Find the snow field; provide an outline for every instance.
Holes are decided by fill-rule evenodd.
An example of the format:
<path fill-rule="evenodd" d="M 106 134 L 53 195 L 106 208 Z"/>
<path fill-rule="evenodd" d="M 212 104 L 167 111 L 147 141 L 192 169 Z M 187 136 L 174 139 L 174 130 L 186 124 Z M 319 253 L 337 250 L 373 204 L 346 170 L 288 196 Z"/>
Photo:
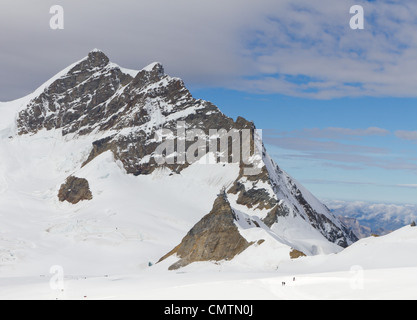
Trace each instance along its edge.
<path fill-rule="evenodd" d="M 364 300 L 394 299 L 405 300 L 415 300 L 417 296 L 417 280 L 416 276 L 417 268 L 395 268 L 360 270 L 305 274 L 255 273 L 218 272 L 208 271 L 182 272 L 171 273 L 142 271 L 133 275 L 103 275 L 99 276 L 79 275 L 64 275 L 63 286 L 58 288 L 53 286 L 54 275 L 48 274 L 35 277 L 24 277 L 0 278 L 0 299 L 35 299 L 44 300 L 67 299 L 78 300 L 89 299 L 93 300 L 120 299 L 151 300 L 335 300 L 339 299 Z"/>
<path fill-rule="evenodd" d="M 222 188 L 230 186 L 240 174 L 238 164 L 210 164 L 210 155 L 175 175 L 167 169 L 156 170 L 152 175 L 134 177 L 126 173 L 121 163 L 117 162 L 109 150 L 82 167 L 90 152 L 92 142 L 110 133 L 95 133 L 88 136 L 62 135 L 61 130 L 41 131 L 35 135 L 16 136 L 15 116 L 32 98 L 38 95 L 55 80 L 65 75 L 77 62 L 60 72 L 27 97 L 0 105 L 0 299 L 350 299 L 415 299 L 417 295 L 417 255 L 417 228 L 405 227 L 383 237 L 363 239 L 343 250 L 327 240 L 305 220 L 290 214 L 293 207 L 303 214 L 303 209 L 289 190 L 298 190 L 317 212 L 323 212 L 332 222 L 339 223 L 318 200 L 287 174 L 278 170 L 268 155 L 263 158 L 269 172 L 276 173 L 271 178 L 279 187 L 278 196 L 291 210 L 268 230 L 261 220 L 266 214 L 265 210 L 249 209 L 236 203 L 237 196 L 230 195 L 229 200 L 239 219 L 236 223 L 242 236 L 255 243 L 231 261 L 193 263 L 177 271 L 167 271 L 168 266 L 175 262 L 175 257 L 171 257 L 158 264 L 154 263 L 177 245 L 194 224 L 210 211 L 217 195 Z M 73 205 L 59 202 L 57 195 L 61 185 L 69 175 L 87 179 L 94 199 Z M 149 105 L 152 116 L 151 127 L 197 109 L 184 110 L 164 118 L 155 105 Z M 291 260 L 289 254 L 294 247 L 311 256 Z M 258 187 L 273 192 L 267 185 L 259 183 Z M 123 70 L 132 75 L 137 71 Z M 63 272 L 51 273 L 51 269 Z"/>

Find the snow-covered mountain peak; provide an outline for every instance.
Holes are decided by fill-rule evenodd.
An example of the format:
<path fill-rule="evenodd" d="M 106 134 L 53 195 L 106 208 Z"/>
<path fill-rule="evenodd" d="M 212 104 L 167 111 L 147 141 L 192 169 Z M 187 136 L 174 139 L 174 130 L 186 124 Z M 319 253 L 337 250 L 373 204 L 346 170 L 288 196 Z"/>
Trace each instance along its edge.
<path fill-rule="evenodd" d="M 103 51 L 97 48 L 95 48 L 91 50 L 90 53 L 102 52 Z"/>
<path fill-rule="evenodd" d="M 142 69 L 144 71 L 150 72 L 155 71 L 162 77 L 165 73 L 164 74 L 164 69 L 162 63 L 158 62 L 155 62 L 151 63 Z"/>
<path fill-rule="evenodd" d="M 276 242 L 284 246 L 287 254 L 293 249 L 308 255 L 336 252 L 356 240 L 336 217 L 310 193 L 275 164 L 268 154 L 255 130 L 255 125 L 240 116 L 235 121 L 224 114 L 212 103 L 194 98 L 180 79 L 165 74 L 163 66 L 157 61 L 137 71 L 124 69 L 113 62 L 100 50 L 93 50 L 84 58 L 63 70 L 22 101 L 15 110 L 2 103 L 2 108 L 9 110 L 8 119 L 15 122 L 16 134 L 9 138 L 9 132 L 0 135 L 1 146 L 7 150 L 0 157 L 0 192 L 0 203 L 7 202 L 10 212 L 16 209 L 8 200 L 14 191 L 24 187 L 30 203 L 37 198 L 42 212 L 50 212 L 52 218 L 44 217 L 46 223 L 39 223 L 40 232 L 57 230 L 64 235 L 78 239 L 88 238 L 82 225 L 93 223 L 87 217 L 100 213 L 97 219 L 111 225 L 122 221 L 144 235 L 140 248 L 152 248 L 152 260 L 156 261 L 174 247 L 189 230 L 209 232 L 217 227 L 200 228 L 198 223 L 202 218 L 217 207 L 212 205 L 221 189 L 228 198 L 228 222 L 236 237 L 249 246 L 250 252 L 259 248 L 273 256 Z M 241 159 L 233 160 L 233 144 L 242 142 L 243 130 L 249 135 L 251 159 L 259 158 L 259 173 L 247 174 L 245 168 L 249 165 Z M 162 129 L 169 133 L 173 148 L 164 148 L 165 158 L 174 160 L 159 164 L 155 156 L 161 143 L 156 134 Z M 197 233 L 186 247 L 200 250 L 204 244 L 201 239 L 217 239 Z M 57 226 L 56 218 L 63 210 L 77 220 L 70 225 Z M 212 147 L 221 145 L 218 132 L 238 133 L 227 138 L 230 143 L 223 151 Z M 208 260 L 221 260 L 222 256 L 217 251 L 215 258 L 208 253 L 203 255 L 190 255 L 186 263 L 193 263 L 193 257 L 203 257 Z M 197 161 L 182 161 L 180 146 L 185 150 L 195 150 L 186 154 Z M 109 213 L 124 211 L 119 220 Z M 221 239 L 225 248 L 228 242 L 227 231 Z M 25 184 L 20 186 L 16 177 L 24 177 Z M 198 134 L 190 137 L 185 134 L 185 129 Z M 35 237 L 27 242 L 49 241 Z M 147 250 L 141 259 L 149 259 Z M 69 204 L 73 198 L 82 200 Z M 13 217 L 9 216 L 10 224 L 14 224 Z M 207 219 L 212 224 L 218 219 Z M 199 155 L 202 149 L 206 155 Z"/>

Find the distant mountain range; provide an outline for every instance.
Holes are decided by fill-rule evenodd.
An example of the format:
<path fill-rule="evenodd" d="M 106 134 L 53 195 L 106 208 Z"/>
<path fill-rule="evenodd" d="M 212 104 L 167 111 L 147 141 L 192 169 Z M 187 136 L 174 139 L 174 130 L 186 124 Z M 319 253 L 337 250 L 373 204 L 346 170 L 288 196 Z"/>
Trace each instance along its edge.
<path fill-rule="evenodd" d="M 369 236 L 373 234 L 382 235 L 389 233 L 413 222 L 413 221 L 417 221 L 417 205 L 409 204 L 401 205 L 395 204 L 372 203 L 360 201 L 327 200 L 325 203 L 330 210 L 351 230 L 355 233 L 358 238 L 361 238 Z"/>

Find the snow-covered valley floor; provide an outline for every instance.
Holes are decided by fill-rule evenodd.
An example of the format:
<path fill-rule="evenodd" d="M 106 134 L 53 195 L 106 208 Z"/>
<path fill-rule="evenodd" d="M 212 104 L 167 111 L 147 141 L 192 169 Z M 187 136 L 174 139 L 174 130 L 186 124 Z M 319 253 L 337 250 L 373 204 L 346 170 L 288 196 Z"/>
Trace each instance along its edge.
<path fill-rule="evenodd" d="M 168 261 L 150 266 L 137 266 L 137 272 L 126 274 L 105 274 L 83 273 L 73 274 L 67 273 L 64 266 L 53 266 L 43 274 L 27 276 L 12 275 L 0 277 L 0 299 L 69 299 L 82 300 L 86 299 L 101 300 L 109 299 L 162 300 L 238 300 L 329 299 L 333 300 L 338 299 L 417 299 L 417 256 L 415 255 L 417 243 L 417 227 L 406 226 L 386 236 L 365 238 L 336 254 L 312 256 L 284 261 L 273 270 L 267 271 L 248 265 L 244 268 L 239 260 L 218 263 L 198 262 L 176 271 L 167 271 Z"/>
<path fill-rule="evenodd" d="M 417 299 L 417 227 L 407 226 L 385 236 L 364 238 L 338 253 L 311 256 L 290 260 L 288 254 L 288 246 L 266 241 L 256 248 L 252 247 L 230 261 L 217 263 L 194 263 L 176 271 L 168 271 L 168 266 L 175 261 L 170 258 L 158 264 L 154 263 L 175 246 L 199 218 L 209 212 L 220 186 L 227 184 L 235 178 L 239 169 L 233 166 L 191 167 L 181 175 L 167 179 L 164 172 L 153 176 L 135 177 L 124 173 L 108 152 L 88 166 L 78 170 L 69 142 L 61 149 L 46 138 L 38 136 L 39 140 L 21 138 L 7 143 L 2 139 L 3 160 L 0 169 L 0 299 L 156 299 L 160 300 L 183 299 L 233 299 Z M 73 206 L 56 200 L 59 185 L 75 170 L 78 176 L 89 178 L 95 200 Z M 289 225 L 284 231 L 291 235 L 291 230 Z M 79 141 L 73 149 L 80 150 Z M 91 142 L 85 141 L 85 150 Z M 177 201 L 182 198 L 188 201 Z"/>
<path fill-rule="evenodd" d="M 54 285 L 54 275 L 41 275 L 37 277 L 20 277 L 0 278 L 0 299 L 26 299 L 45 300 L 67 299 L 82 300 L 86 299 L 101 300 L 111 299 L 166 300 L 236 300 L 303 299 L 417 299 L 417 267 L 413 268 L 395 268 L 364 270 L 354 268 L 349 271 L 330 272 L 305 274 L 267 273 L 191 272 L 142 272 L 132 275 L 103 275 L 99 276 L 65 275 L 62 288 Z"/>
<path fill-rule="evenodd" d="M 237 164 L 194 164 L 176 176 L 161 169 L 151 175 L 135 177 L 126 173 L 121 163 L 115 160 L 111 152 L 104 152 L 86 166 L 81 166 L 91 150 L 92 142 L 103 137 L 104 133 L 85 137 L 62 136 L 61 130 L 43 131 L 31 136 L 17 136 L 13 120 L 22 101 L 1 105 L 0 135 L 0 299 L 156 299 L 160 300 L 197 299 L 209 300 L 294 299 L 417 299 L 417 227 L 406 226 L 386 236 L 365 238 L 340 251 L 341 247 L 333 251 L 335 244 L 325 240 L 301 219 L 281 219 L 278 231 L 283 241 L 273 241 L 271 234 L 260 228 L 242 229 L 242 234 L 249 239 L 261 235 L 264 242 L 253 245 L 230 261 L 193 263 L 176 271 L 167 271 L 176 258 L 171 257 L 155 265 L 160 258 L 175 247 L 192 227 L 210 211 L 219 190 L 232 184 L 240 173 Z M 74 205 L 60 202 L 57 197 L 60 186 L 71 175 L 88 179 L 94 199 Z M 316 254 L 291 260 L 288 254 L 294 243 Z"/>

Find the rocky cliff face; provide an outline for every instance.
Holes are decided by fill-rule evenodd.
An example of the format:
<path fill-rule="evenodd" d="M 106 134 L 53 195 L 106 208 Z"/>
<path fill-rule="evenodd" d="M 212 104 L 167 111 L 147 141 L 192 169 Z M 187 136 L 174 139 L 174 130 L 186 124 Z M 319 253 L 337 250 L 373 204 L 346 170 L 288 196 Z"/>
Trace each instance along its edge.
<path fill-rule="evenodd" d="M 194 226 L 179 245 L 167 255 L 176 254 L 180 260 L 172 268 L 181 267 L 194 261 L 231 259 L 250 246 L 250 242 L 240 235 L 234 213 L 236 208 L 246 216 L 248 221 L 256 221 L 250 226 L 258 228 L 260 224 L 270 232 L 280 233 L 287 224 L 295 224 L 293 228 L 297 229 L 299 225 L 312 230 L 322 238 L 340 246 L 345 247 L 357 239 L 331 212 L 298 183 L 278 167 L 267 153 L 253 123 L 239 117 L 235 121 L 225 115 L 215 106 L 209 102 L 195 99 L 186 88 L 182 80 L 166 75 L 161 64 L 154 63 L 137 72 L 129 72 L 110 62 L 107 56 L 99 50 L 94 50 L 48 86 L 17 115 L 18 135 L 33 135 L 42 130 L 61 130 L 63 136 L 79 137 L 88 135 L 99 137 L 92 143 L 90 152 L 83 162 L 84 166 L 104 152 L 111 151 L 115 160 L 120 161 L 128 174 L 139 175 L 150 174 L 161 165 L 156 161 L 156 151 L 162 142 L 156 138 L 161 129 L 168 130 L 174 136 L 179 136 L 179 130 L 200 130 L 199 134 L 205 137 L 204 143 L 197 146 L 196 150 L 210 151 L 211 130 L 240 131 L 247 128 L 250 133 L 250 154 L 254 157 L 257 149 L 260 159 L 257 173 L 248 174 L 245 170 L 248 166 L 243 160 L 240 153 L 235 161 L 235 152 L 232 147 L 238 137 L 230 135 L 226 159 L 239 163 L 240 172 L 233 184 L 225 187 L 224 193 L 228 196 L 217 198 L 210 213 Z M 174 174 L 178 174 L 193 163 L 179 160 L 178 148 L 181 143 L 185 150 L 194 145 L 198 136 L 186 140 L 174 139 L 173 149 L 165 150 L 164 157 L 178 160 L 162 164 Z M 67 180 L 60 190 L 60 199 L 71 193 L 72 187 L 67 187 L 71 180 Z M 214 156 L 218 161 L 225 154 L 215 151 Z M 215 146 L 221 144 L 216 139 Z"/>
<path fill-rule="evenodd" d="M 31 101 L 26 109 L 20 112 L 17 121 L 19 134 L 33 134 L 41 130 L 61 129 L 63 135 L 73 134 L 84 135 L 100 132 L 107 132 L 106 137 L 94 142 L 91 153 L 86 162 L 90 161 L 103 152 L 111 150 L 117 160 L 121 160 L 128 173 L 137 175 L 151 173 L 156 165 L 151 155 L 159 144 L 155 139 L 155 132 L 162 127 L 176 133 L 178 121 L 184 121 L 188 128 L 203 129 L 208 135 L 208 129 L 223 128 L 227 130 L 236 125 L 232 119 L 225 116 L 211 103 L 193 98 L 181 79 L 171 77 L 165 74 L 161 64 L 154 63 L 139 71 L 135 77 L 123 72 L 120 67 L 110 62 L 107 56 L 98 49 L 89 53 L 87 57 L 76 65 L 64 76 L 58 79 L 45 89 L 43 93 Z M 185 165 L 171 167 L 180 171 Z M 188 141 L 186 147 L 192 143 Z"/>
<path fill-rule="evenodd" d="M 181 259 L 169 267 L 171 271 L 197 261 L 213 261 L 230 260 L 251 245 L 239 232 L 238 228 L 235 223 L 236 219 L 236 215 L 229 202 L 225 193 L 220 193 L 214 202 L 212 210 L 197 223 L 188 233 L 183 239 L 182 242 L 166 255 L 160 259 L 160 262 L 174 254 Z"/>

